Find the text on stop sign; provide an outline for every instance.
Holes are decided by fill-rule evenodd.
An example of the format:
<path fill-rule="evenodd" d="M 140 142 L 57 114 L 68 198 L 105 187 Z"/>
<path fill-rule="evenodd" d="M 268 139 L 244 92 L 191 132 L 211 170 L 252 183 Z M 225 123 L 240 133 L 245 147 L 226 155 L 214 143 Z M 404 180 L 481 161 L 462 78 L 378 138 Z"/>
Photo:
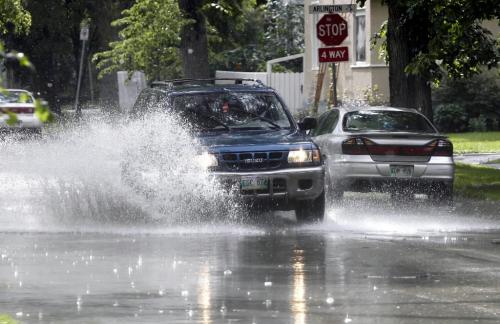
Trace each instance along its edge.
<path fill-rule="evenodd" d="M 319 25 L 318 28 L 318 36 L 321 37 L 326 37 L 343 35 L 344 33 L 347 29 L 347 24 L 343 23 L 339 24 L 327 24 Z"/>

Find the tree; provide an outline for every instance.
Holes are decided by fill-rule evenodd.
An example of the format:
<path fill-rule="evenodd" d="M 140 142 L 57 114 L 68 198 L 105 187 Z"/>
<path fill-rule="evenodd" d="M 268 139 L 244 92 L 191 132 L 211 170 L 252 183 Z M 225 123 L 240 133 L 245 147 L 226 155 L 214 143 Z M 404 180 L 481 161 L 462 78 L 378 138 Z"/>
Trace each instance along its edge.
<path fill-rule="evenodd" d="M 188 78 L 208 78 L 209 76 L 208 45 L 206 19 L 202 11 L 204 0 L 178 0 L 179 6 L 183 14 L 184 19 L 188 19 L 192 22 L 184 25 L 181 29 L 180 38 L 181 36 L 180 53 L 181 53 L 184 76 Z"/>
<path fill-rule="evenodd" d="M 494 67 L 500 62 L 499 41 L 494 38 L 489 31 L 481 26 L 482 21 L 500 18 L 500 3 L 496 0 L 480 0 L 474 1 L 462 0 L 380 0 L 388 6 L 388 21 L 385 29 L 381 32 L 386 35 L 385 46 L 389 65 L 390 101 L 393 106 L 418 108 L 428 117 L 432 119 L 431 83 L 438 83 L 445 75 L 455 79 L 466 78 L 479 72 L 481 66 Z M 364 5 L 365 0 L 357 0 L 359 4 Z"/>
<path fill-rule="evenodd" d="M 31 25 L 31 16 L 29 12 L 25 10 L 22 4 L 21 0 L 0 0 L 0 36 L 4 36 L 8 33 L 12 32 L 16 34 L 27 34 Z"/>
<path fill-rule="evenodd" d="M 25 53 L 36 68 L 36 73 L 26 73 L 23 69 L 15 68 L 16 82 L 22 86 L 42 95 L 49 103 L 53 110 L 59 111 L 62 105 L 73 102 L 75 92 L 78 63 L 81 43 L 79 39 L 80 25 L 83 19 L 90 19 L 90 38 L 87 44 L 89 53 L 105 50 L 112 39 L 116 37 L 116 32 L 110 25 L 110 21 L 116 19 L 124 8 L 130 5 L 131 0 L 74 0 L 70 1 L 52 0 L 39 1 L 35 0 L 24 0 L 26 11 L 31 12 L 31 22 L 30 33 L 26 35 L 12 36 L 6 46 L 11 49 L 16 49 Z M 88 85 L 85 77 L 83 86 Z"/>
<path fill-rule="evenodd" d="M 304 52 L 304 17 L 303 6 L 295 5 L 278 0 L 270 0 L 262 5 L 244 10 L 239 23 L 235 25 L 235 29 L 228 35 L 224 35 L 224 43 L 227 44 L 227 39 L 231 40 L 231 45 L 225 48 L 218 48 L 218 63 L 217 67 L 232 70 L 259 71 L 266 71 L 266 61 L 276 58 Z M 302 70 L 302 63 L 298 60 L 285 63 L 286 68 L 296 70 Z"/>
<path fill-rule="evenodd" d="M 221 39 L 226 39 L 225 44 L 233 44 L 231 37 L 227 37 L 227 31 L 238 25 L 244 11 L 256 6 L 256 2 L 252 0 L 222 0 L 218 1 L 196 0 L 137 0 L 132 7 L 123 12 L 123 17 L 113 22 L 113 25 L 121 28 L 119 40 L 110 44 L 111 49 L 97 54 L 94 58 L 102 75 L 121 69 L 130 70 L 143 70 L 150 79 L 173 77 L 181 74 L 185 77 L 204 78 L 209 77 L 211 71 L 209 58 L 213 53 L 210 49 L 215 44 L 224 50 L 226 46 L 221 46 Z M 178 68 L 182 65 L 182 71 Z"/>
<path fill-rule="evenodd" d="M 110 43 L 111 50 L 97 53 L 94 57 L 101 76 L 108 73 L 122 69 L 130 71 L 137 70 L 142 70 L 150 77 L 154 79 L 160 79 L 168 75 L 178 75 L 180 72 L 178 68 L 178 49 L 180 42 L 179 34 L 182 26 L 188 22 L 180 17 L 180 11 L 175 0 L 164 0 L 160 1 L 150 0 L 137 1 L 131 8 L 123 10 L 122 17 L 112 22 L 112 26 L 121 28 L 119 35 L 119 40 Z"/>

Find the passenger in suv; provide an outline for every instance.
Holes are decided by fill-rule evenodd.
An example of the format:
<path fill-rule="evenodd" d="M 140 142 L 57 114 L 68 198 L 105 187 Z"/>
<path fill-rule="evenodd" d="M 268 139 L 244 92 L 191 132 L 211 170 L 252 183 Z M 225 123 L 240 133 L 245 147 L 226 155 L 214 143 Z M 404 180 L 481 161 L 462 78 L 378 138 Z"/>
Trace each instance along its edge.
<path fill-rule="evenodd" d="M 237 79 L 190 80 L 184 79 L 164 82 L 156 82 L 141 92 L 131 112 L 132 116 L 143 116 L 149 109 L 154 108 L 177 114 L 191 126 L 193 131 L 207 151 L 203 156 L 206 166 L 218 181 L 231 187 L 236 186 L 241 197 L 245 200 L 261 204 L 277 210 L 295 210 L 297 222 L 318 221 L 323 219 L 325 210 L 324 169 L 322 158 L 318 148 L 305 133 L 306 130 L 314 128 L 316 123 L 315 118 L 305 118 L 302 123 L 296 123 L 282 100 L 273 89 L 253 80 Z M 226 84 L 216 84 L 224 81 Z"/>

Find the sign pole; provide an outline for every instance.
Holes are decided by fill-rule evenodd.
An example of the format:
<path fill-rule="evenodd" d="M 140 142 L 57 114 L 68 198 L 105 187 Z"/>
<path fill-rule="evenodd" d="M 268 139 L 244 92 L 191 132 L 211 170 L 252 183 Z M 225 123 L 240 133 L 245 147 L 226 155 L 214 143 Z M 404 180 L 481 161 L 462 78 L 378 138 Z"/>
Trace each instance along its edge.
<path fill-rule="evenodd" d="M 82 42 L 80 61 L 78 77 L 77 83 L 76 96 L 74 106 L 75 113 L 77 119 L 80 119 L 82 115 L 81 108 L 79 104 L 79 99 L 83 70 L 85 51 L 85 46 L 89 36 L 89 27 L 86 25 L 82 25 L 80 33 L 80 39 Z"/>
<path fill-rule="evenodd" d="M 338 107 L 337 87 L 337 67 L 336 63 L 332 63 L 332 100 L 333 98 L 332 103 L 334 107 Z"/>

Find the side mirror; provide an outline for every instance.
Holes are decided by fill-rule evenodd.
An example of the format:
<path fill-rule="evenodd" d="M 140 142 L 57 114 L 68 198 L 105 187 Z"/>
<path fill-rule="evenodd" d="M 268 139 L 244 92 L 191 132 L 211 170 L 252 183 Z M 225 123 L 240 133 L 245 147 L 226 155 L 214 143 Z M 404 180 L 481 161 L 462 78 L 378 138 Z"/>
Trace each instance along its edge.
<path fill-rule="evenodd" d="M 317 119 L 313 117 L 305 117 L 299 124 L 299 129 L 304 131 L 309 130 L 316 128 L 317 124 Z"/>

